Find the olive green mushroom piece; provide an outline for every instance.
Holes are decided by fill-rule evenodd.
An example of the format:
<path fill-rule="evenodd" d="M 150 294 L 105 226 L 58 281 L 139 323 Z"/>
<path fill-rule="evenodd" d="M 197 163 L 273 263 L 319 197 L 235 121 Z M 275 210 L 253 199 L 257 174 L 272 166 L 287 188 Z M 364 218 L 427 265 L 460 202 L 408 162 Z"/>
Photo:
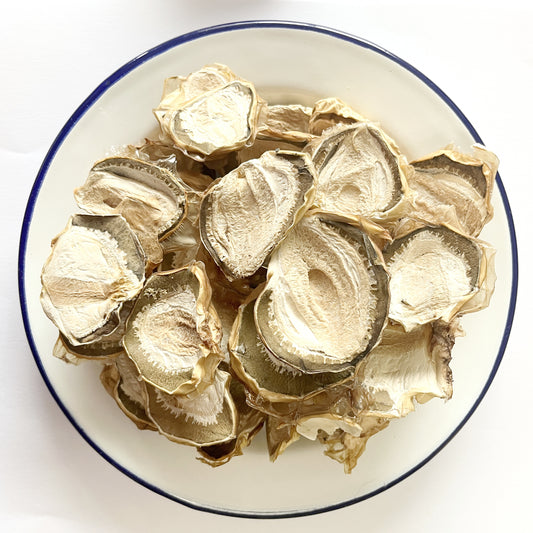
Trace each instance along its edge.
<path fill-rule="evenodd" d="M 169 170 L 151 163 L 128 157 L 113 157 L 102 160 L 93 166 L 84 185 L 76 190 L 74 194 L 78 206 L 86 212 L 99 215 L 118 214 L 123 216 L 136 234 L 151 264 L 156 265 L 162 261 L 162 250 L 158 241 L 178 226 L 186 214 L 186 194 L 184 186 Z"/>
<path fill-rule="evenodd" d="M 322 135 L 308 144 L 306 151 L 310 153 L 317 172 L 317 189 L 315 202 L 321 209 L 343 215 L 350 216 L 358 215 L 385 222 L 404 215 L 407 211 L 407 201 L 405 195 L 407 188 L 405 175 L 407 164 L 394 142 L 378 127 L 368 122 L 361 122 L 353 125 L 341 125 L 325 130 Z"/>
<path fill-rule="evenodd" d="M 189 394 L 207 386 L 212 382 L 215 370 L 222 357 L 220 346 L 221 332 L 220 321 L 211 303 L 211 291 L 202 262 L 193 264 L 178 270 L 154 273 L 147 281 L 128 320 L 123 342 L 126 351 L 137 367 L 144 380 L 167 394 Z"/>
<path fill-rule="evenodd" d="M 257 330 L 267 349 L 284 363 L 306 373 L 339 371 L 353 365 L 365 355 L 378 341 L 385 323 L 389 304 L 388 276 L 380 253 L 370 238 L 360 227 L 357 220 L 341 219 L 314 212 L 303 218 L 273 253 L 269 263 L 267 285 L 255 303 L 255 319 Z"/>
<path fill-rule="evenodd" d="M 144 281 L 145 257 L 137 239 L 124 219 L 120 216 L 73 215 L 69 221 L 65 230 L 53 240 L 51 253 L 43 268 L 41 278 L 42 283 L 41 300 L 43 310 L 69 342 L 73 345 L 88 344 L 102 339 L 116 330 L 120 322 L 120 312 L 124 303 L 133 298 L 141 291 Z"/>
<path fill-rule="evenodd" d="M 215 183 L 205 196 L 201 205 L 199 222 L 202 241 L 213 258 L 229 279 L 249 277 L 257 271 L 274 248 L 285 236 L 311 204 L 314 196 L 314 172 L 308 156 L 302 153 L 281 151 L 270 151 L 263 154 L 259 159 L 247 161 Z"/>
<path fill-rule="evenodd" d="M 73 192 L 80 209 L 87 213 L 72 216 L 65 230 L 56 237 L 42 271 L 41 307 L 60 332 L 51 354 L 68 364 L 102 364 L 100 380 L 121 411 L 140 429 L 152 429 L 173 442 L 195 447 L 199 461 L 216 468 L 243 454 L 264 425 L 269 459 L 301 453 L 298 441 L 308 440 L 351 473 L 372 437 L 432 398 L 452 398 L 452 353 L 463 315 L 487 307 L 496 283 L 495 250 L 477 237 L 494 214 L 491 199 L 498 163 L 495 154 L 477 145 L 467 155 L 450 145 L 409 163 L 394 140 L 363 114 L 367 111 L 331 95 L 306 106 L 289 92 L 278 92 L 276 101 L 266 102 L 260 95 L 273 90 L 252 85 L 223 64 L 209 64 L 186 76 L 173 75 L 164 80 L 162 97 L 154 112 L 160 133 L 135 145 L 110 146 L 108 156 L 94 164 L 85 183 Z"/>
<path fill-rule="evenodd" d="M 478 236 L 484 226 L 492 217 L 493 209 L 491 203 L 491 196 L 498 164 L 496 156 L 482 147 L 474 146 L 474 155 L 463 154 L 454 150 L 441 150 L 411 163 L 414 170 L 408 177 L 409 186 L 413 193 L 415 211 L 409 216 L 422 219 L 433 225 L 445 224 L 469 236 Z"/>

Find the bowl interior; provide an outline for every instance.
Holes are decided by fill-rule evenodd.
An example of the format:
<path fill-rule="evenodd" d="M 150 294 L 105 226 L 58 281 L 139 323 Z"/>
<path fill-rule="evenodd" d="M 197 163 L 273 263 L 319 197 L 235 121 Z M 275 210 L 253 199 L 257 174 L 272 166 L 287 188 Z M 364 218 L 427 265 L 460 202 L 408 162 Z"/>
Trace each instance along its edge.
<path fill-rule="evenodd" d="M 315 512 L 362 499 L 405 476 L 438 450 L 463 423 L 490 382 L 506 338 L 505 330 L 513 295 L 512 235 L 500 189 L 494 191 L 495 216 L 481 236 L 497 249 L 497 286 L 490 308 L 463 319 L 467 337 L 459 338 L 453 353 L 454 397 L 446 403 L 435 399 L 402 420 L 392 421 L 391 426 L 371 439 L 352 476 L 343 474 L 342 466 L 323 456 L 320 445 L 302 440 L 289 448 L 274 464 L 269 461 L 263 436 L 258 437 L 244 455 L 215 470 L 195 460 L 193 448 L 177 445 L 151 432 L 141 432 L 123 415 L 99 383 L 99 365 L 87 364 L 71 368 L 50 355 L 57 333 L 42 311 L 39 302 L 41 268 L 49 252 L 51 239 L 63 229 L 70 214 L 76 211 L 72 190 L 83 183 L 92 164 L 120 145 L 138 142 L 157 133 L 157 125 L 151 110 L 158 105 L 164 78 L 175 75 L 184 75 L 214 61 L 226 64 L 240 76 L 253 82 L 270 101 L 311 103 L 315 97 L 336 96 L 351 104 L 362 114 L 380 123 L 410 160 L 452 143 L 466 151 L 476 140 L 470 127 L 439 93 L 413 70 L 371 45 L 326 31 L 288 25 L 242 25 L 200 33 L 164 45 L 133 62 L 111 78 L 111 86 L 99 88 L 63 131 L 44 164 L 32 197 L 33 211 L 23 232 L 27 239 L 22 285 L 28 332 L 34 353 L 43 373 L 67 414 L 92 445 L 129 475 L 161 493 L 188 504 L 213 511 L 241 515 L 264 516 Z"/>

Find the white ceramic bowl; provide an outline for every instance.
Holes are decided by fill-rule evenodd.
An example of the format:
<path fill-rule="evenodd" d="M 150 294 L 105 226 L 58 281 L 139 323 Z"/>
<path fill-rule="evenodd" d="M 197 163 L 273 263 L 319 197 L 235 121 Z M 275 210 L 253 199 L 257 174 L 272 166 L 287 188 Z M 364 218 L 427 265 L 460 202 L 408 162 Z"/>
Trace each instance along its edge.
<path fill-rule="evenodd" d="M 310 514 L 362 501 L 405 478 L 435 455 L 456 433 L 476 408 L 493 378 L 504 351 L 512 319 L 516 293 L 516 247 L 511 215 L 500 178 L 494 194 L 495 216 L 481 236 L 497 248 L 497 287 L 490 308 L 463 319 L 467 337 L 459 339 L 453 352 L 454 395 L 451 401 L 432 400 L 404 419 L 391 422 L 390 427 L 371 439 L 353 475 L 344 475 L 342 466 L 323 456 L 320 445 L 302 440 L 289 448 L 274 464 L 269 461 L 263 436 L 258 437 L 244 455 L 215 470 L 195 460 L 195 449 L 174 444 L 153 432 L 140 432 L 121 412 L 100 385 L 98 365 L 69 366 L 51 357 L 56 331 L 39 307 L 40 269 L 48 254 L 50 239 L 62 230 L 70 214 L 76 210 L 71 191 L 84 182 L 93 162 L 103 157 L 113 146 L 137 142 L 157 131 L 151 110 L 158 104 L 164 78 L 174 75 L 184 75 L 208 63 L 219 62 L 229 65 L 238 75 L 253 82 L 270 99 L 310 102 L 316 96 L 337 96 L 351 104 L 364 115 L 380 123 L 410 160 L 452 143 L 465 150 L 481 139 L 459 109 L 429 79 L 405 62 L 373 44 L 332 30 L 303 24 L 274 22 L 244 22 L 214 27 L 187 34 L 156 47 L 125 65 L 101 84 L 75 112 L 53 143 L 38 175 L 29 200 L 23 226 L 20 253 L 20 295 L 26 330 L 35 359 L 46 383 L 62 410 L 90 445 L 127 475 L 158 493 L 195 508 L 230 515 L 264 517 Z"/>

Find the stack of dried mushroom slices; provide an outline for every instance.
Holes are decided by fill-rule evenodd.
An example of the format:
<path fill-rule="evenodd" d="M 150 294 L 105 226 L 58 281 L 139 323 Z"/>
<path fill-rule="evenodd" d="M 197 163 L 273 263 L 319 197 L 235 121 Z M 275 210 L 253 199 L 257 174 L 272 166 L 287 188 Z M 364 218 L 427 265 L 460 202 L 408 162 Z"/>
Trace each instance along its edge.
<path fill-rule="evenodd" d="M 42 308 L 60 331 L 53 355 L 73 364 L 89 359 L 105 363 L 100 379 L 121 410 L 140 428 L 158 431 L 172 441 L 197 447 L 201 460 L 215 467 L 242 453 L 265 422 L 269 454 L 273 460 L 301 436 L 321 442 L 326 454 L 353 470 L 370 437 L 432 397 L 447 399 L 452 396 L 451 354 L 461 315 L 487 307 L 494 285 L 493 250 L 477 237 L 492 215 L 491 197 L 498 159 L 481 146 L 466 155 L 451 146 L 408 164 L 394 140 L 343 101 L 333 97 L 317 100 L 313 108 L 299 105 L 267 105 L 250 82 L 235 75 L 227 66 L 214 64 L 186 76 L 166 79 L 161 104 L 154 110 L 162 135 L 139 146 L 130 146 L 96 163 L 74 197 L 84 214 L 74 215 L 52 244 L 52 252 L 42 271 Z"/>

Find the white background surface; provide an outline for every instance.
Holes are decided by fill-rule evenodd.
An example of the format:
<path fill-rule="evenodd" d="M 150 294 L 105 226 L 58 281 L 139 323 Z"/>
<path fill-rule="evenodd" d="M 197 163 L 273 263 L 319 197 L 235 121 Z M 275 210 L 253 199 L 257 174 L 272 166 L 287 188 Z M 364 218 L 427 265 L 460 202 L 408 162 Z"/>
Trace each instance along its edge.
<path fill-rule="evenodd" d="M 0 26 L 0 87 L 1 223 L 4 246 L 1 256 L 0 332 L 4 344 L 0 357 L 3 379 L 0 397 L 4 419 L 0 450 L 1 469 L 0 498 L 0 531 L 44 531 L 63 532 L 183 530 L 194 527 L 198 530 L 234 531 L 244 526 L 259 533 L 276 527 L 283 531 L 316 531 L 343 527 L 365 532 L 530 531 L 529 509 L 533 469 L 531 416 L 533 367 L 530 334 L 533 256 L 526 247 L 531 241 L 528 200 L 533 198 L 533 175 L 527 158 L 531 156 L 533 41 L 530 28 L 533 8 L 519 1 L 493 2 L 422 2 L 365 1 L 201 0 L 101 1 L 78 2 L 29 0 L 4 6 Z M 414 65 L 444 90 L 472 122 L 486 144 L 501 157 L 500 171 L 514 214 L 519 245 L 521 275 L 516 319 L 505 357 L 487 396 L 468 423 L 441 453 L 411 477 L 378 496 L 351 507 L 322 515 L 274 522 L 221 517 L 191 510 L 165 499 L 135 483 L 102 459 L 76 432 L 54 402 L 37 371 L 23 331 L 17 296 L 17 253 L 20 228 L 27 197 L 47 149 L 73 111 L 101 81 L 127 61 L 154 45 L 188 31 L 219 23 L 252 19 L 299 20 L 333 27 L 373 41 Z"/>

